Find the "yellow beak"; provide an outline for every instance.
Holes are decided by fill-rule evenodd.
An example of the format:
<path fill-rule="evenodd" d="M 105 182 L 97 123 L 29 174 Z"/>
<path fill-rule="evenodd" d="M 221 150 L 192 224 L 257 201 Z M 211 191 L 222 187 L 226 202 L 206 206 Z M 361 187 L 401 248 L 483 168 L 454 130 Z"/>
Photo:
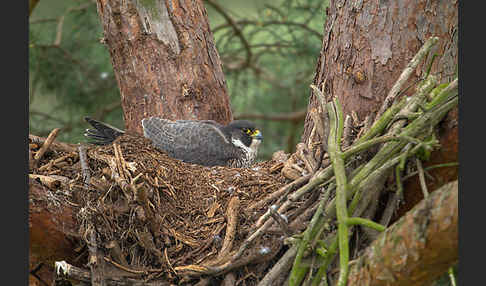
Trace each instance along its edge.
<path fill-rule="evenodd" d="M 263 137 L 261 133 L 258 129 L 255 129 L 251 135 L 250 136 L 258 140 L 263 140 Z"/>

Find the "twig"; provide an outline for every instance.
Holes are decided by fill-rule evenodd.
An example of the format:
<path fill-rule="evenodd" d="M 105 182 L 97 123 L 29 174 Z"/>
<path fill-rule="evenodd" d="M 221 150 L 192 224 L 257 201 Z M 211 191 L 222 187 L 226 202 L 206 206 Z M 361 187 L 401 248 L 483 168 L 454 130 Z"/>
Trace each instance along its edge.
<path fill-rule="evenodd" d="M 107 262 L 111 263 L 114 266 L 120 269 L 129 273 L 142 275 L 148 273 L 148 271 L 144 270 L 134 270 L 127 267 L 116 262 L 109 258 L 105 256 L 102 258 Z M 156 270 L 159 271 L 161 270 Z"/>
<path fill-rule="evenodd" d="M 424 171 L 422 164 L 420 159 L 416 158 L 416 163 L 418 171 L 420 183 L 424 198 L 428 198 L 429 193 L 427 187 L 425 180 Z"/>
<path fill-rule="evenodd" d="M 97 235 L 95 229 L 91 228 L 89 231 L 89 240 L 87 244 L 89 252 L 89 257 L 88 264 L 91 270 L 91 284 L 94 286 L 102 286 L 106 285 L 104 274 L 104 263 L 100 256 L 98 252 L 97 239 Z"/>
<path fill-rule="evenodd" d="M 346 116 L 344 123 L 344 127 L 342 143 L 342 148 L 344 149 L 351 145 L 351 144 L 353 140 L 353 125 L 351 116 L 347 115 Z"/>
<path fill-rule="evenodd" d="M 77 158 L 78 156 L 78 154 L 74 153 L 70 153 L 66 155 L 65 155 L 50 161 L 44 165 L 43 165 L 37 169 L 38 172 L 42 172 L 46 170 L 48 170 L 53 166 L 58 166 L 58 164 L 64 161 L 68 158 L 72 157 Z"/>
<path fill-rule="evenodd" d="M 322 40 L 323 35 L 319 32 L 309 27 L 303 23 L 294 22 L 290 21 L 274 21 L 276 20 L 268 21 L 254 21 L 243 19 L 245 20 L 241 20 L 235 21 L 235 24 L 242 25 L 242 26 L 247 25 L 253 25 L 261 27 L 264 27 L 270 25 L 277 25 L 294 26 L 299 27 L 309 32 L 320 40 Z M 212 29 L 214 34 L 215 33 L 220 30 L 227 27 L 232 26 L 228 23 L 217 26 L 213 29 Z"/>
<path fill-rule="evenodd" d="M 55 46 L 60 46 L 61 41 L 62 37 L 62 30 L 65 17 L 65 15 L 62 15 L 58 20 L 58 22 L 56 30 L 56 36 L 55 40 L 53 44 Z"/>
<path fill-rule="evenodd" d="M 42 184 L 46 186 L 50 189 L 55 190 L 59 188 L 61 184 L 61 182 L 57 179 L 53 178 L 49 176 L 34 174 L 29 174 L 29 177 L 33 179 L 38 179 Z"/>
<path fill-rule="evenodd" d="M 360 225 L 368 227 L 378 231 L 381 232 L 385 230 L 385 227 L 382 225 L 372 221 L 368 219 L 366 219 L 359 217 L 350 217 L 346 219 L 345 222 L 348 226 L 356 225 Z"/>
<path fill-rule="evenodd" d="M 86 146 L 82 145 L 81 144 L 78 148 L 79 152 L 79 157 L 82 171 L 83 177 L 83 182 L 85 187 L 88 187 L 90 183 L 91 177 L 90 170 L 88 166 L 86 152 Z"/>
<path fill-rule="evenodd" d="M 292 246 L 291 248 L 286 251 L 286 252 L 263 278 L 259 283 L 257 286 L 269 286 L 274 285 L 273 283 L 278 277 L 287 273 L 292 265 L 292 262 L 297 252 L 297 248 L 296 246 Z"/>
<path fill-rule="evenodd" d="M 53 142 L 57 136 L 57 135 L 60 130 L 59 128 L 55 128 L 55 129 L 51 131 L 47 138 L 41 147 L 35 155 L 34 158 L 34 165 L 37 165 L 40 160 Z"/>
<path fill-rule="evenodd" d="M 233 196 L 228 204 L 226 214 L 227 224 L 225 237 L 222 246 L 221 250 L 218 255 L 218 260 L 226 257 L 231 250 L 236 234 L 236 228 L 237 226 L 240 203 L 238 196 Z"/>
<path fill-rule="evenodd" d="M 296 155 L 303 161 L 308 173 L 313 173 L 317 165 L 317 163 L 312 156 L 311 156 L 304 143 L 298 143 L 297 146 Z"/>
<path fill-rule="evenodd" d="M 368 131 L 363 134 L 355 143 L 357 144 L 362 143 L 372 138 L 382 132 L 394 117 L 400 112 L 407 102 L 406 98 L 402 98 L 399 102 L 396 103 L 384 112 L 381 117 L 376 117 L 375 121 L 371 126 Z"/>
<path fill-rule="evenodd" d="M 269 208 L 270 210 L 271 215 L 275 221 L 279 224 L 284 232 L 288 237 L 292 235 L 292 234 L 289 229 L 288 223 L 282 216 L 282 215 L 277 212 L 276 207 L 272 206 Z"/>
<path fill-rule="evenodd" d="M 457 166 L 460 164 L 456 162 L 452 162 L 450 163 L 437 164 L 435 165 L 429 166 L 424 168 L 424 171 L 428 171 L 433 169 L 445 167 L 452 167 Z M 418 171 L 415 171 L 408 174 L 401 179 L 401 181 L 404 181 L 418 174 Z"/>
<path fill-rule="evenodd" d="M 337 285 L 342 286 L 346 285 L 348 273 L 349 249 L 348 239 L 349 232 L 347 222 L 348 217 L 347 202 L 347 193 L 348 185 L 344 165 L 344 161 L 342 153 L 340 150 L 341 146 L 341 140 L 343 129 L 343 116 L 339 101 L 335 99 L 333 104 L 328 106 L 328 113 L 330 120 L 330 130 L 328 144 L 328 152 L 333 166 L 336 179 L 336 211 L 338 223 L 338 230 L 340 271 Z"/>
<path fill-rule="evenodd" d="M 223 7 L 219 5 L 216 1 L 212 0 L 206 0 L 206 2 L 210 5 L 219 13 L 223 16 L 228 23 L 233 29 L 237 37 L 240 38 L 241 42 L 245 48 L 246 52 L 246 58 L 241 68 L 247 67 L 251 65 L 250 64 L 252 59 L 252 52 L 249 44 L 247 40 L 244 36 L 241 30 L 230 15 L 225 11 Z"/>
<path fill-rule="evenodd" d="M 318 207 L 311 220 L 308 227 L 304 232 L 303 238 L 300 242 L 294 262 L 292 268 L 289 278 L 289 285 L 299 285 L 303 279 L 308 269 L 309 268 L 301 264 L 305 252 L 309 244 L 319 230 L 323 226 L 324 220 L 322 216 L 324 208 L 325 201 L 321 200 Z"/>
<path fill-rule="evenodd" d="M 65 152 L 77 152 L 77 145 L 75 144 L 71 144 L 59 142 L 51 142 L 51 148 Z M 29 134 L 29 140 L 30 140 L 34 143 L 40 144 L 44 144 L 47 140 L 47 138 L 40 137 L 35 135 Z"/>
<path fill-rule="evenodd" d="M 307 175 L 301 177 L 282 187 L 278 190 L 265 197 L 264 199 L 260 200 L 252 205 L 248 206 L 248 211 L 250 211 L 261 208 L 261 207 L 266 205 L 271 201 L 277 198 L 284 196 L 289 192 L 293 190 L 294 188 L 299 187 L 310 179 L 311 175 Z"/>
<path fill-rule="evenodd" d="M 69 278 L 87 283 L 91 282 L 91 276 L 90 272 L 85 270 L 69 264 L 64 261 L 55 261 L 55 280 L 61 280 Z M 107 277 L 106 281 L 106 285 L 111 286 L 150 286 L 169 286 L 172 285 L 168 282 L 163 281 L 147 282 L 137 279 L 122 277 Z"/>

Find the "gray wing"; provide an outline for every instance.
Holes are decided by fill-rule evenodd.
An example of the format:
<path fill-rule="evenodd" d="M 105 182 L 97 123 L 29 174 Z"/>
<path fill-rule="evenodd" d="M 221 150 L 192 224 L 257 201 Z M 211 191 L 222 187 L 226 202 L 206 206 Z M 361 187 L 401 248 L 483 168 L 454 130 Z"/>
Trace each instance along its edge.
<path fill-rule="evenodd" d="M 225 165 L 228 160 L 234 156 L 233 147 L 221 130 L 221 125 L 214 121 L 179 120 L 173 121 L 156 117 L 151 117 L 142 120 L 142 125 L 145 137 L 151 140 L 157 148 L 168 153 L 169 156 L 186 162 L 209 166 L 220 165 Z"/>

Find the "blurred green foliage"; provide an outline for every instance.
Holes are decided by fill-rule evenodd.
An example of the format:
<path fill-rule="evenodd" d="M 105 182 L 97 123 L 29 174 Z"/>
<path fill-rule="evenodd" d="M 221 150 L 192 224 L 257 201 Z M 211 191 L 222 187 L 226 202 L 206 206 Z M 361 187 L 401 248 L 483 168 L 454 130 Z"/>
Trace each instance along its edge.
<path fill-rule="evenodd" d="M 300 138 L 304 122 L 302 115 L 298 121 L 262 119 L 255 119 L 260 116 L 284 115 L 306 109 L 309 92 L 309 85 L 312 81 L 321 46 L 327 0 L 229 1 L 213 1 L 205 3 L 218 51 L 222 60 L 234 117 L 254 120 L 262 130 L 265 138 L 259 157 L 263 160 L 270 158 L 272 153 L 281 149 L 291 151 Z M 29 40 L 29 78 L 30 84 L 29 103 L 29 133 L 45 137 L 53 128 L 62 127 L 58 139 L 65 142 L 85 142 L 82 131 L 89 126 L 82 119 L 88 115 L 122 128 L 124 127 L 118 87 L 113 72 L 108 50 L 100 41 L 103 34 L 94 1 L 84 0 L 41 0 L 30 17 Z M 229 24 L 228 17 L 237 27 Z M 237 29 L 241 31 L 242 36 L 238 36 Z"/>

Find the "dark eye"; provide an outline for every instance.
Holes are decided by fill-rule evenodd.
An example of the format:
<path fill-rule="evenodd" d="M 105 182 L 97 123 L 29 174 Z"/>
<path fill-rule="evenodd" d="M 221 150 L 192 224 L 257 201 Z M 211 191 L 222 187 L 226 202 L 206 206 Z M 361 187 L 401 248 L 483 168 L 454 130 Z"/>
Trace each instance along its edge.
<path fill-rule="evenodd" d="M 247 134 L 251 134 L 251 130 L 249 129 L 245 128 L 244 127 L 243 132 Z"/>

